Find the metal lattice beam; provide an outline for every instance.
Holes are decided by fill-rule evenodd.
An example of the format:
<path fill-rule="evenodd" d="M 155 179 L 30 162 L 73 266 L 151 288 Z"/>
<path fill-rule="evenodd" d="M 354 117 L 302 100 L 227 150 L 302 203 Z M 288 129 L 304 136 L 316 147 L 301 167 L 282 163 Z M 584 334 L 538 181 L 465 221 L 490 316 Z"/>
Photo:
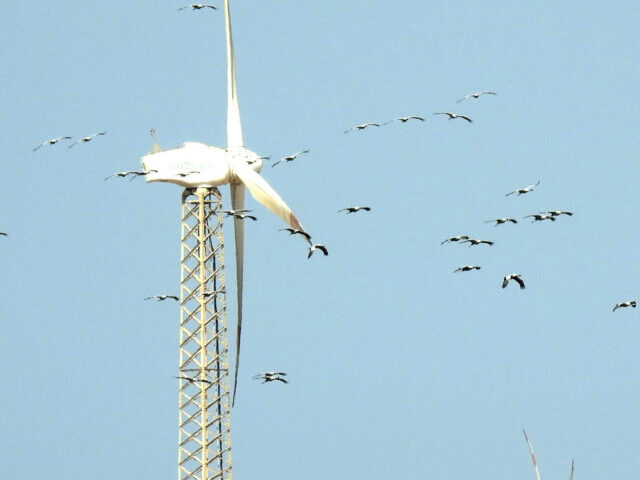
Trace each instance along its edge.
<path fill-rule="evenodd" d="M 231 451 L 228 346 L 226 315 L 224 262 L 224 247 L 220 193 L 217 188 L 200 187 L 196 189 L 186 189 L 182 196 L 181 287 L 179 376 L 184 378 L 180 380 L 179 404 L 178 480 L 232 480 Z"/>

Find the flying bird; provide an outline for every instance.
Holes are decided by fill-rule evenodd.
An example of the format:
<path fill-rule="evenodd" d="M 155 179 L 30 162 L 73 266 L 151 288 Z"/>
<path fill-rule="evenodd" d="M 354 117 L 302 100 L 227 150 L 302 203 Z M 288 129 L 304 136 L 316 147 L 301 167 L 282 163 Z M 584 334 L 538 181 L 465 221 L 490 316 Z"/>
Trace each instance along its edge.
<path fill-rule="evenodd" d="M 456 118 L 461 118 L 465 120 L 470 123 L 472 123 L 472 119 L 467 116 L 459 114 L 457 114 L 449 112 L 437 112 L 432 115 L 447 115 L 449 118 L 449 120 L 458 119 Z"/>
<path fill-rule="evenodd" d="M 175 376 L 174 378 L 188 381 L 189 383 L 200 382 L 211 384 L 214 383 L 210 380 L 206 379 L 200 379 L 191 377 L 183 376 Z"/>
<path fill-rule="evenodd" d="M 344 131 L 345 134 L 356 130 L 360 131 L 373 126 L 377 127 L 381 126 L 377 123 L 371 122 L 367 122 L 369 123 L 365 123 L 357 125 L 356 125 Z"/>
<path fill-rule="evenodd" d="M 178 11 L 179 11 L 190 8 L 195 11 L 196 10 L 204 9 L 205 8 L 209 8 L 214 10 L 218 9 L 216 7 L 212 5 L 200 4 L 192 4 L 185 6 L 178 9 Z"/>
<path fill-rule="evenodd" d="M 259 157 L 247 160 L 247 165 L 251 165 L 259 161 L 260 160 L 270 160 L 271 157 L 269 156 L 259 156 Z"/>
<path fill-rule="evenodd" d="M 616 304 L 613 309 L 613 311 L 614 311 L 619 308 L 624 308 L 629 307 L 636 308 L 636 301 L 634 300 L 630 301 L 622 302 Z"/>
<path fill-rule="evenodd" d="M 311 235 L 307 232 L 299 229 L 295 229 L 290 227 L 286 227 L 288 228 L 279 229 L 279 231 L 288 231 L 290 235 L 294 235 L 297 234 L 303 236 L 309 243 L 311 240 Z"/>
<path fill-rule="evenodd" d="M 480 270 L 481 268 L 481 266 L 473 265 L 467 265 L 459 267 L 457 269 L 453 271 L 453 273 L 460 272 L 465 272 L 473 270 Z"/>
<path fill-rule="evenodd" d="M 542 212 L 540 213 L 545 213 L 553 217 L 559 216 L 562 215 L 572 216 L 573 214 L 572 212 L 566 211 L 548 211 L 546 212 Z"/>
<path fill-rule="evenodd" d="M 459 103 L 467 99 L 472 98 L 476 99 L 480 97 L 482 95 L 498 95 L 494 92 L 488 91 L 482 91 L 480 92 L 472 93 L 464 96 L 464 97 L 460 99 L 455 103 Z"/>
<path fill-rule="evenodd" d="M 265 372 L 260 374 L 252 376 L 253 378 L 259 380 L 263 380 L 262 384 L 274 381 L 279 381 L 286 384 L 289 382 L 282 377 L 288 375 L 283 372 Z"/>
<path fill-rule="evenodd" d="M 513 280 L 515 281 L 519 284 L 520 288 L 521 289 L 525 289 L 525 285 L 524 282 L 521 277 L 521 274 L 508 274 L 510 275 L 506 275 L 503 279 L 502 288 L 504 289 L 512 279 Z"/>
<path fill-rule="evenodd" d="M 487 223 L 495 222 L 495 226 L 509 222 L 516 224 L 517 220 L 513 218 L 498 218 L 490 220 L 484 222 Z"/>
<path fill-rule="evenodd" d="M 80 143 L 86 143 L 99 136 L 105 135 L 106 134 L 105 130 L 100 132 L 94 133 L 88 136 L 80 138 L 75 142 L 68 146 L 68 148 L 71 148 Z"/>
<path fill-rule="evenodd" d="M 310 150 L 307 149 L 288 156 L 284 157 L 277 161 L 272 164 L 272 168 L 276 166 L 278 164 L 282 162 L 290 162 L 297 158 L 298 156 L 309 152 Z"/>
<path fill-rule="evenodd" d="M 287 376 L 287 372 L 276 372 L 271 371 L 267 372 L 264 372 L 253 376 L 254 379 L 261 379 L 265 377 L 286 376 Z"/>
<path fill-rule="evenodd" d="M 183 178 L 190 175 L 194 174 L 198 174 L 201 172 L 199 171 L 195 171 L 195 170 L 193 171 L 176 173 L 176 176 Z"/>
<path fill-rule="evenodd" d="M 123 178 L 129 176 L 133 179 L 139 176 L 144 176 L 148 174 L 149 173 L 156 173 L 159 171 L 155 170 L 151 170 L 147 171 L 129 171 L 117 172 L 109 176 L 104 178 L 105 181 L 113 177 L 118 177 Z"/>
<path fill-rule="evenodd" d="M 0 236 L 8 236 L 8 233 L 4 232 L 0 232 Z"/>
<path fill-rule="evenodd" d="M 202 293 L 202 297 L 204 298 L 208 298 L 214 295 L 219 294 L 226 294 L 226 290 L 227 289 L 223 288 L 219 290 L 206 291 Z"/>
<path fill-rule="evenodd" d="M 167 299 L 171 299 L 177 301 L 179 301 L 179 297 L 174 295 L 167 295 L 161 294 L 163 295 L 156 295 L 144 298 L 144 300 L 156 299 L 159 303 L 159 301 L 163 301 Z"/>
<path fill-rule="evenodd" d="M 540 181 L 539 180 L 536 184 L 530 185 L 513 191 L 506 194 L 504 195 L 507 196 L 517 193 L 518 196 L 524 194 L 528 193 L 535 189 L 540 183 Z"/>
<path fill-rule="evenodd" d="M 371 210 L 371 208 L 367 206 L 349 206 L 351 207 L 347 207 L 340 210 L 338 210 L 338 213 L 345 211 L 347 211 L 347 214 L 349 214 L 357 212 L 361 210 L 367 211 L 367 212 Z"/>
<path fill-rule="evenodd" d="M 33 149 L 34 152 L 40 148 L 47 145 L 53 145 L 59 142 L 59 141 L 73 138 L 70 136 L 62 136 L 56 138 L 50 139 L 43 142 L 34 148 Z"/>
<path fill-rule="evenodd" d="M 256 221 L 257 219 L 258 218 L 252 215 L 247 215 L 247 213 L 251 212 L 251 210 L 245 209 L 237 209 L 235 210 L 223 210 L 223 214 L 224 213 L 228 216 L 230 216 L 242 220 L 246 218 Z"/>
<path fill-rule="evenodd" d="M 410 116 L 406 116 L 394 118 L 395 119 L 386 122 L 382 125 L 386 125 L 389 124 L 393 122 L 398 122 L 405 123 L 409 121 L 410 120 L 417 120 L 423 122 L 426 120 L 424 118 L 419 116 L 412 115 Z"/>
<path fill-rule="evenodd" d="M 240 214 L 249 213 L 253 211 L 250 209 L 237 209 L 233 210 L 222 210 L 222 213 L 224 213 L 228 216 L 234 216 L 238 214 Z"/>
<path fill-rule="evenodd" d="M 325 255 L 323 256 L 328 256 L 328 249 L 322 244 L 314 244 L 309 247 L 308 258 L 308 260 L 312 256 L 314 251 L 319 250 Z"/>
<path fill-rule="evenodd" d="M 469 236 L 465 235 L 459 235 L 461 236 L 456 236 L 448 238 L 441 242 L 441 245 L 445 243 L 452 242 L 457 242 L 461 240 L 468 240 L 469 238 Z"/>
<path fill-rule="evenodd" d="M 481 244 L 486 244 L 490 246 L 491 246 L 495 243 L 492 241 L 485 240 L 471 239 L 466 239 L 468 240 L 464 240 L 460 243 L 470 243 L 469 247 Z"/>
<path fill-rule="evenodd" d="M 542 221 L 547 220 L 556 221 L 555 217 L 551 215 L 541 214 L 533 214 L 523 217 L 524 218 L 533 218 L 532 223 L 536 221 Z"/>
<path fill-rule="evenodd" d="M 230 215 L 237 219 L 243 220 L 247 218 L 251 219 L 251 220 L 255 221 L 258 219 L 255 216 L 242 213 L 237 213 L 233 215 Z"/>

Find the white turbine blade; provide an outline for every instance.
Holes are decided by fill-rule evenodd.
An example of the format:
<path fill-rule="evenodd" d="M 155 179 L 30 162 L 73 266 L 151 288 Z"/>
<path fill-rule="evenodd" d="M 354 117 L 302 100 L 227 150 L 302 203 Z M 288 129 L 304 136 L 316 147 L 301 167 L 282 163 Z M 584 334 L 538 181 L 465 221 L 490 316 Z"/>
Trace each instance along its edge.
<path fill-rule="evenodd" d="M 235 68 L 233 47 L 229 6 L 229 0 L 225 0 L 225 16 L 227 49 L 228 105 L 227 126 L 228 148 L 239 147 L 243 146 L 243 139 L 241 123 L 236 88 Z"/>
<path fill-rule="evenodd" d="M 242 181 L 256 201 L 260 203 L 279 217 L 294 229 L 304 231 L 304 229 L 292 211 L 289 207 L 269 184 L 257 173 L 248 166 L 239 161 L 232 163 L 231 168 L 234 174 Z"/>
<path fill-rule="evenodd" d="M 232 402 L 234 406 L 236 393 L 239 365 L 242 324 L 243 270 L 244 225 L 244 220 L 234 216 L 235 243 L 236 265 L 236 282 L 237 304 L 237 325 L 236 348 L 236 356 L 233 391 Z M 244 208 L 244 185 L 231 183 L 230 186 L 232 210 L 240 210 Z"/>
<path fill-rule="evenodd" d="M 242 184 L 230 183 L 232 210 L 239 210 L 244 209 L 244 192 L 245 186 L 256 200 L 279 217 L 294 229 L 304 231 L 304 229 L 292 211 L 282 199 L 262 177 L 241 160 L 232 161 L 230 167 Z M 236 360 L 234 378 L 234 384 L 232 400 L 232 407 L 235 402 L 239 365 L 242 325 L 243 262 L 244 228 L 244 219 L 234 218 L 236 252 L 237 306 L 238 317 L 237 324 L 236 351 Z M 310 240 L 306 240 L 311 244 Z"/>

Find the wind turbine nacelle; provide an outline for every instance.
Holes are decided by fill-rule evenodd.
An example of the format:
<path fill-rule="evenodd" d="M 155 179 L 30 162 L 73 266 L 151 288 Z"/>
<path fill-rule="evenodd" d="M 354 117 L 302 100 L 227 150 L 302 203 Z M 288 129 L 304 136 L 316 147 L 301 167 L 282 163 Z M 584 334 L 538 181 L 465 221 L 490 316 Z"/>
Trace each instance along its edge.
<path fill-rule="evenodd" d="M 173 183 L 185 187 L 210 186 L 212 187 L 237 182 L 231 166 L 236 162 L 243 162 L 258 173 L 262 166 L 262 158 L 256 153 L 242 147 L 229 150 L 196 142 L 186 142 L 180 147 L 148 154 L 141 158 L 143 170 L 150 172 L 146 175 L 146 182 L 164 182 Z"/>

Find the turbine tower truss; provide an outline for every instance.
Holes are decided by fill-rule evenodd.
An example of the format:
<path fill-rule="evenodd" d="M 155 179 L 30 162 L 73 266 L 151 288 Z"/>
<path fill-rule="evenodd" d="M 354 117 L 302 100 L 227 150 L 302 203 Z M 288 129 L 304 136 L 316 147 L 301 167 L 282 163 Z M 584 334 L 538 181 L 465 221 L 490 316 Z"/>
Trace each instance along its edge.
<path fill-rule="evenodd" d="M 231 450 L 229 373 L 224 264 L 224 248 L 221 195 L 217 188 L 211 187 L 185 188 L 182 197 L 181 274 L 179 380 L 180 384 L 179 399 L 178 480 L 232 480 Z"/>

